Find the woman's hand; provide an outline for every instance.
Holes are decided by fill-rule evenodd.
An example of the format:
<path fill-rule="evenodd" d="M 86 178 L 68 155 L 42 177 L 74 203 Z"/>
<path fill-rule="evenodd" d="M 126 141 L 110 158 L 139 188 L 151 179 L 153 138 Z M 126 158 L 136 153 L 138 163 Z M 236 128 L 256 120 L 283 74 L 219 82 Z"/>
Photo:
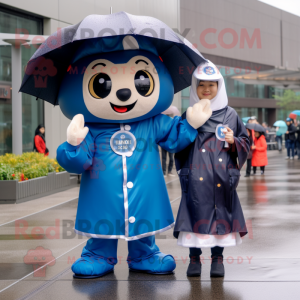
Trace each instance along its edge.
<path fill-rule="evenodd" d="M 252 151 L 253 150 L 256 149 L 256 146 L 251 146 Z"/>
<path fill-rule="evenodd" d="M 228 127 L 226 127 L 227 131 L 225 134 L 225 141 L 230 144 L 233 144 L 234 142 L 233 131 Z"/>

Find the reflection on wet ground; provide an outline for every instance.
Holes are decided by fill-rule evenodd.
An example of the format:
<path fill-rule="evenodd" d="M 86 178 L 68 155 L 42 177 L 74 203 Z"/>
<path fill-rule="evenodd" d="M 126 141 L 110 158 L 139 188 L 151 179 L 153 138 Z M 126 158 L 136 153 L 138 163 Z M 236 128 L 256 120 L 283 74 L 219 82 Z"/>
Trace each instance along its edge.
<path fill-rule="evenodd" d="M 16 205 L 2 205 L 0 213 L 0 245 L 1 249 L 0 264 L 0 299 L 7 299 L 164 299 L 299 299 L 300 273 L 300 241 L 299 237 L 300 225 L 300 161 L 286 161 L 283 154 L 272 151 L 269 155 L 269 164 L 264 175 L 256 175 L 244 179 L 244 169 L 241 175 L 238 192 L 247 222 L 249 232 L 240 246 L 226 248 L 224 252 L 225 279 L 209 278 L 210 264 L 210 249 L 203 249 L 202 273 L 201 278 L 186 278 L 186 271 L 188 264 L 188 249 L 177 246 L 170 230 L 157 236 L 157 243 L 162 252 L 172 254 L 178 263 L 174 275 L 158 276 L 129 272 L 126 261 L 127 253 L 127 244 L 123 241 L 119 241 L 118 256 L 119 261 L 115 268 L 115 272 L 99 279 L 87 280 L 73 279 L 70 266 L 79 256 L 87 238 L 73 234 L 74 219 L 76 215 L 78 188 L 29 202 Z M 167 177 L 166 182 L 174 215 L 176 216 L 180 202 L 180 188 L 178 178 Z M 49 266 L 41 268 L 47 261 Z"/>

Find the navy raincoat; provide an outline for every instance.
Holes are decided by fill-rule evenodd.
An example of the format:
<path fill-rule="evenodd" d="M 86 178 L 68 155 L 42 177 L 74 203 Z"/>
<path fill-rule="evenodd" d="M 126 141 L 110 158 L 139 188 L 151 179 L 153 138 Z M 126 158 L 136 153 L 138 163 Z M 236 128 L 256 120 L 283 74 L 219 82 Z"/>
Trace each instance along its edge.
<path fill-rule="evenodd" d="M 197 137 L 194 142 L 182 151 L 175 154 L 175 158 L 176 168 L 179 174 L 182 191 L 182 198 L 174 230 L 174 236 L 178 238 L 180 231 L 214 235 L 224 235 L 233 232 L 239 232 L 241 237 L 247 234 L 247 230 L 244 217 L 239 199 L 236 190 L 240 176 L 240 171 L 247 158 L 250 145 L 249 138 L 245 127 L 234 109 L 229 106 L 221 110 L 224 111 L 223 124 L 228 124 L 228 127 L 233 130 L 235 143 L 224 149 L 224 142 L 217 139 L 215 133 L 211 132 L 204 132 L 199 128 Z M 220 110 L 212 113 L 220 115 Z M 185 112 L 181 118 L 185 119 Z"/>

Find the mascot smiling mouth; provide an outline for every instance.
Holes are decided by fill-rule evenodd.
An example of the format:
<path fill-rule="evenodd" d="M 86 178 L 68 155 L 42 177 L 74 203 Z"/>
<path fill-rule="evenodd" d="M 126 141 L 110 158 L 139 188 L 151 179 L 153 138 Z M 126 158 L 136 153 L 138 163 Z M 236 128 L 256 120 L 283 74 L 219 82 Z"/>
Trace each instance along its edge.
<path fill-rule="evenodd" d="M 132 104 L 125 106 L 118 106 L 111 103 L 110 104 L 113 110 L 119 113 L 123 113 L 128 112 L 133 109 L 133 108 L 135 105 L 137 101 Z"/>

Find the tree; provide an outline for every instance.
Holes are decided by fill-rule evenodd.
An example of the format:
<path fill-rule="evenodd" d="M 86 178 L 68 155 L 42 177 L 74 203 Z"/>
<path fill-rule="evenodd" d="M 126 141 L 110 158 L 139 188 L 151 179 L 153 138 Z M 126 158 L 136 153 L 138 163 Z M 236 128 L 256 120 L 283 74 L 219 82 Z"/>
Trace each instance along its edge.
<path fill-rule="evenodd" d="M 277 103 L 282 109 L 287 110 L 291 110 L 289 111 L 295 110 L 299 110 L 300 108 L 300 95 L 296 95 L 296 94 L 294 91 L 290 90 L 284 90 L 283 96 L 274 95 L 274 99 L 275 98 Z"/>

